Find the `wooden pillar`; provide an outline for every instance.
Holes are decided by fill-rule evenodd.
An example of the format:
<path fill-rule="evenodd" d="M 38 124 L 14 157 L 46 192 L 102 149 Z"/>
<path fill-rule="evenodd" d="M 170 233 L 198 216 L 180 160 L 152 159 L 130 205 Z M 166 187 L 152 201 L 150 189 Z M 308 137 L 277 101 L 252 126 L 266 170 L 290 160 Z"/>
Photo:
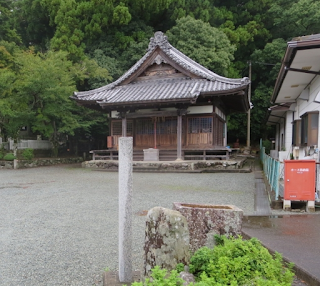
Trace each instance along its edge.
<path fill-rule="evenodd" d="M 182 117 L 181 112 L 178 111 L 177 122 L 177 160 L 182 160 Z"/>
<path fill-rule="evenodd" d="M 127 137 L 127 120 L 125 114 L 122 118 L 122 137 Z"/>
<path fill-rule="evenodd" d="M 156 116 L 154 119 L 154 149 L 157 149 L 157 133 L 156 135 L 157 131 L 157 129 Z"/>

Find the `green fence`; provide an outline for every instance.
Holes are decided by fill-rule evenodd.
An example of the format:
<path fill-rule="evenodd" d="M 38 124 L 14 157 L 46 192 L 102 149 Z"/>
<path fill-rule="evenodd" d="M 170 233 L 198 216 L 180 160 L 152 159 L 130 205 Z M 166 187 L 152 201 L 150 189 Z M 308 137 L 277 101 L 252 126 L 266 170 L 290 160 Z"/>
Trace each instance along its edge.
<path fill-rule="evenodd" d="M 264 173 L 268 181 L 271 188 L 275 193 L 275 199 L 277 200 L 279 196 L 279 189 L 280 169 L 280 163 L 278 160 L 274 159 L 265 153 L 265 147 L 262 146 L 262 140 L 260 140 L 260 159 L 263 165 L 263 167 Z"/>

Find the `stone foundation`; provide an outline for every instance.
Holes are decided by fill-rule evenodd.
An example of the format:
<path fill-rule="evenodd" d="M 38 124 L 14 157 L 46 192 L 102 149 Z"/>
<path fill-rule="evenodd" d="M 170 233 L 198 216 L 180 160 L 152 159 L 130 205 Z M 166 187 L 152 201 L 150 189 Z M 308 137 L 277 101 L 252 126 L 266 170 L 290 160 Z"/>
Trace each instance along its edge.
<path fill-rule="evenodd" d="M 79 163 L 83 161 L 84 160 L 80 157 L 75 157 L 77 158 L 42 158 L 30 160 L 24 160 L 4 161 L 0 161 L 0 169 L 2 168 L 7 169 L 11 169 L 16 168 L 14 169 L 30 168 L 44 166 L 48 166 L 60 164 L 68 164 Z"/>
<path fill-rule="evenodd" d="M 0 169 L 13 169 L 14 167 L 14 162 L 12 161 L 1 161 L 0 159 Z"/>
<path fill-rule="evenodd" d="M 197 204 L 177 203 L 173 203 L 173 209 L 178 211 L 187 219 L 190 237 L 190 249 L 192 253 L 203 246 L 213 247 L 214 243 L 214 235 L 217 234 L 219 235 L 236 236 L 241 234 L 243 211 L 235 206 L 231 205 L 215 205 Z"/>
<path fill-rule="evenodd" d="M 134 171 L 144 169 L 160 171 L 167 172 L 171 171 L 198 172 L 215 172 L 213 171 L 231 172 L 235 171 L 236 172 L 243 170 L 240 170 L 243 166 L 246 159 L 244 158 L 234 160 L 223 160 L 201 161 L 183 161 L 179 162 L 173 161 L 165 161 L 151 162 L 137 161 L 133 162 L 133 167 Z M 118 169 L 118 160 L 92 160 L 90 161 L 86 161 L 82 163 L 82 167 L 87 168 L 95 168 L 108 170 L 113 171 Z M 249 169 L 243 171 L 251 172 L 251 170 Z"/>

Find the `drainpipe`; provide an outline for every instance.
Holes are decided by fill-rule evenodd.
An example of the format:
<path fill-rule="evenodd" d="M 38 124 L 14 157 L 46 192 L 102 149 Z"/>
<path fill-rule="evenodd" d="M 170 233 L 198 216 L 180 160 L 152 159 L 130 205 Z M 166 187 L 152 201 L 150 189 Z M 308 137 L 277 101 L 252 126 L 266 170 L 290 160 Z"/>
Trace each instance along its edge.
<path fill-rule="evenodd" d="M 247 147 L 250 148 L 250 133 L 251 117 L 251 109 L 250 106 L 247 115 Z M 251 61 L 249 61 L 249 78 L 250 80 L 248 94 L 248 99 L 250 105 L 251 99 L 251 65 Z"/>

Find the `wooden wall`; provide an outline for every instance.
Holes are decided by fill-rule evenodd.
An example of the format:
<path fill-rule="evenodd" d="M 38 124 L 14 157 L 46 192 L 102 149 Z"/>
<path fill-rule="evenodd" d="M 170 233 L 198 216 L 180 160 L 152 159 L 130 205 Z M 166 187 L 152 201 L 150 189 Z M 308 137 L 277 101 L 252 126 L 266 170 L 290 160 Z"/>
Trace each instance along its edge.
<path fill-rule="evenodd" d="M 155 140 L 154 131 L 156 130 L 156 143 L 157 148 L 177 148 L 177 142 L 176 125 L 176 119 L 174 118 L 162 119 L 155 123 L 151 118 L 144 118 L 142 119 L 134 119 L 127 122 L 128 125 L 127 136 L 133 136 L 134 140 L 134 147 L 141 148 L 155 148 Z M 200 116 L 193 115 L 183 117 L 183 122 L 182 147 L 189 147 L 198 148 L 212 146 L 212 147 L 223 146 L 224 132 L 224 120 L 215 114 L 214 115 Z M 118 139 L 121 135 L 120 132 L 121 120 L 112 120 L 111 127 L 111 134 L 113 138 L 114 149 L 118 144 Z"/>

